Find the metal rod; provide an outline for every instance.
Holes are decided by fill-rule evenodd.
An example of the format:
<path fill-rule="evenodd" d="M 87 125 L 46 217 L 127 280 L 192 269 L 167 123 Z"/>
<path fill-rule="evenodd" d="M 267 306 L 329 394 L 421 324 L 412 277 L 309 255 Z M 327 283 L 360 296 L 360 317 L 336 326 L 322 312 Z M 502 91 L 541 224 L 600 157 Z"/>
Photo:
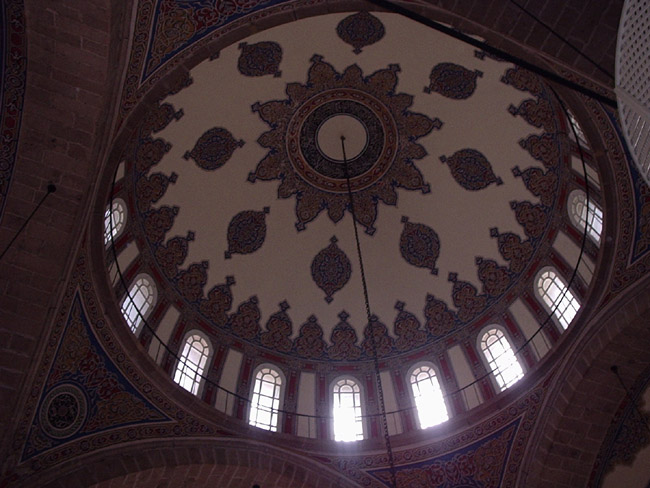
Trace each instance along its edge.
<path fill-rule="evenodd" d="M 48 196 L 56 191 L 56 186 L 53 184 L 48 184 L 47 188 L 47 192 L 41 199 L 37 205 L 19 229 L 3 251 L 0 255 L 0 260 L 4 257 L 7 252 L 14 242 L 23 231 L 27 225 L 44 202 Z"/>
<path fill-rule="evenodd" d="M 388 428 L 387 417 L 383 389 L 381 382 L 376 340 L 373 332 L 372 317 L 369 302 L 369 298 L 359 236 L 353 196 L 351 185 L 345 148 L 345 138 L 342 134 L 341 139 L 345 175 L 346 179 L 351 214 L 352 214 L 353 225 L 360 270 L 368 327 L 373 354 L 374 366 L 380 404 L 382 424 L 385 443 L 389 461 L 392 484 L 393 488 L 397 488 L 397 485 L 393 454 L 391 444 Z"/>

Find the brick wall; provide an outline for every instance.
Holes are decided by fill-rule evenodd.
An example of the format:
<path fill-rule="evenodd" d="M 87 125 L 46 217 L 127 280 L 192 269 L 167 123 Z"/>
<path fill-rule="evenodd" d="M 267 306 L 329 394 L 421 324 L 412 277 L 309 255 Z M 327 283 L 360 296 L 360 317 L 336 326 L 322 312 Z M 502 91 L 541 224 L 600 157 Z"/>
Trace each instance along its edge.
<path fill-rule="evenodd" d="M 111 42 L 111 18 L 121 15 L 128 2 L 111 2 L 105 0 L 66 1 L 26 0 L 25 7 L 28 53 L 27 84 L 15 172 L 8 194 L 6 209 L 0 225 L 0 246 L 4 248 L 46 192 L 47 184 L 55 183 L 57 192 L 50 195 L 0 264 L 0 418 L 10 420 L 19 402 L 19 394 L 47 330 L 47 324 L 66 276 L 73 251 L 82 231 L 96 171 L 110 127 L 109 103 L 117 86 L 116 78 L 119 73 L 109 65 L 109 46 Z M 7 429 L 13 422 L 2 422 L 0 433 L 0 459 L 4 459 L 4 441 L 8 440 Z M 117 51 L 121 41 L 118 37 L 112 45 Z"/>
<path fill-rule="evenodd" d="M 522 486 L 544 488 L 549 487 L 568 488 L 586 486 L 614 415 L 625 396 L 625 391 L 611 369 L 612 364 L 618 366 L 620 374 L 629 389 L 647 366 L 650 347 L 650 335 L 648 331 L 648 318 L 650 314 L 650 280 L 645 280 L 613 307 L 610 315 L 583 329 L 583 334 L 573 344 L 573 348 L 565 354 L 564 363 L 555 374 L 555 386 L 545 406 L 543 416 L 538 422 L 527 457 L 529 465 L 522 468 Z"/>
<path fill-rule="evenodd" d="M 44 479 L 30 480 L 25 486 L 56 488 L 127 488 L 178 488 L 182 487 L 205 488 L 250 488 L 256 483 L 265 488 L 350 488 L 358 486 L 341 475 L 317 462 L 271 446 L 240 439 L 217 439 L 197 441 L 186 441 L 178 439 L 160 441 L 114 451 L 110 454 L 101 454 L 61 467 L 61 476 L 55 481 Z"/>

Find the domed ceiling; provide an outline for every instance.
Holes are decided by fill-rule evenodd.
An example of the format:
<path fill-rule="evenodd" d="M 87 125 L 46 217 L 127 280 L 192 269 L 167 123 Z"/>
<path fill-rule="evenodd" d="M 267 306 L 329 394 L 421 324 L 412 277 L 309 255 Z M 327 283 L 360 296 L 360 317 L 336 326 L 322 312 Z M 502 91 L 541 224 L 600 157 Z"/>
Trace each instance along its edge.
<path fill-rule="evenodd" d="M 546 86 L 532 75 L 396 14 L 349 12 L 301 19 L 260 32 L 224 49 L 190 70 L 191 83 L 148 113 L 125 152 L 129 208 L 136 214 L 134 227 L 141 256 L 164 291 L 186 317 L 218 342 L 239 342 L 305 361 L 362 361 L 372 358 L 346 173 L 350 179 L 379 357 L 425 354 L 469 338 L 527 289 L 539 268 L 546 262 L 559 219 L 553 217 L 564 206 L 569 157 L 563 143 L 566 130 L 561 110 Z"/>

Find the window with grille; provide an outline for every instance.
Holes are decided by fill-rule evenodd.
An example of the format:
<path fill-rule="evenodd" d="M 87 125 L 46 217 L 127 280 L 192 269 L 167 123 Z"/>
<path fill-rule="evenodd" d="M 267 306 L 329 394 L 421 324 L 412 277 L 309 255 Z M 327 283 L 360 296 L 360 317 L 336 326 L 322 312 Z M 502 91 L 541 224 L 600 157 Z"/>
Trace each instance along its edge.
<path fill-rule="evenodd" d="M 510 344 L 505 335 L 499 328 L 492 328 L 483 334 L 480 343 L 480 348 L 499 387 L 503 391 L 511 386 L 523 377 L 523 371 Z"/>
<path fill-rule="evenodd" d="M 567 329 L 569 325 L 575 317 L 581 305 L 559 276 L 552 268 L 545 268 L 538 276 L 536 287 L 537 293 L 546 307 L 556 318 L 564 329 Z"/>
<path fill-rule="evenodd" d="M 147 274 L 137 276 L 122 303 L 121 312 L 130 328 L 133 333 L 137 333 L 144 319 L 153 307 L 156 297 L 156 290 L 152 280 Z"/>
<path fill-rule="evenodd" d="M 106 209 L 104 216 L 104 240 L 106 246 L 116 237 L 121 233 L 125 225 L 127 216 L 125 203 L 120 199 L 114 199 L 111 207 Z"/>
<path fill-rule="evenodd" d="M 211 352 L 211 348 L 208 339 L 196 331 L 189 333 L 185 341 L 176 369 L 174 377 L 174 381 L 183 388 L 195 395 L 198 395 L 201 384 L 204 369 Z"/>
<path fill-rule="evenodd" d="M 259 369 L 256 373 L 249 415 L 249 424 L 267 430 L 277 432 L 280 403 L 282 395 L 282 389 L 283 383 L 281 374 L 277 370 L 270 366 L 265 365 Z"/>
<path fill-rule="evenodd" d="M 360 388 L 356 381 L 350 378 L 343 378 L 336 381 L 333 387 L 333 423 L 334 437 L 336 441 L 342 441 L 346 442 L 360 440 L 364 438 L 363 429 L 361 394 Z"/>
<path fill-rule="evenodd" d="M 410 382 L 419 418 L 420 426 L 423 429 L 436 425 L 445 421 L 449 418 L 447 410 L 440 385 L 433 367 L 427 364 L 420 364 L 413 369 L 410 375 Z"/>
<path fill-rule="evenodd" d="M 592 200 L 587 204 L 586 192 L 580 190 L 575 190 L 571 192 L 567 201 L 567 208 L 570 219 L 573 225 L 583 233 L 587 225 L 587 234 L 596 244 L 600 243 L 603 224 L 603 213 L 599 206 Z"/>

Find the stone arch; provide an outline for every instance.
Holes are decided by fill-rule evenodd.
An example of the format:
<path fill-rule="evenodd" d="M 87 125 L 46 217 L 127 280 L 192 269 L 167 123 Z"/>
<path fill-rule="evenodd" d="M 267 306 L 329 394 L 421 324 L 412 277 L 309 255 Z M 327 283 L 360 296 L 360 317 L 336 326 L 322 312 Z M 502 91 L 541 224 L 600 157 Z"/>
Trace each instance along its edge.
<path fill-rule="evenodd" d="M 650 314 L 650 279 L 645 279 L 619 299 L 619 303 L 612 303 L 604 314 L 596 317 L 582 329 L 580 334 L 565 353 L 563 362 L 556 368 L 548 396 L 542 408 L 542 413 L 530 441 L 531 450 L 527 453 L 520 475 L 520 485 L 534 488 L 587 486 L 598 454 L 620 404 L 626 400 L 626 394 L 618 379 L 611 371 L 611 366 L 616 365 L 627 387 L 631 387 L 647 366 L 650 341 L 647 325 L 647 318 Z"/>
<path fill-rule="evenodd" d="M 76 459 L 56 467 L 35 479 L 27 480 L 23 486 L 28 487 L 66 488 L 79 487 L 105 488 L 111 486 L 147 488 L 174 487 L 210 488 L 215 486 L 224 487 L 251 487 L 256 484 L 266 487 L 286 487 L 359 488 L 358 484 L 315 461 L 290 451 L 257 441 L 238 438 L 173 439 L 139 442 L 127 446 L 121 445 L 99 453 Z"/>

